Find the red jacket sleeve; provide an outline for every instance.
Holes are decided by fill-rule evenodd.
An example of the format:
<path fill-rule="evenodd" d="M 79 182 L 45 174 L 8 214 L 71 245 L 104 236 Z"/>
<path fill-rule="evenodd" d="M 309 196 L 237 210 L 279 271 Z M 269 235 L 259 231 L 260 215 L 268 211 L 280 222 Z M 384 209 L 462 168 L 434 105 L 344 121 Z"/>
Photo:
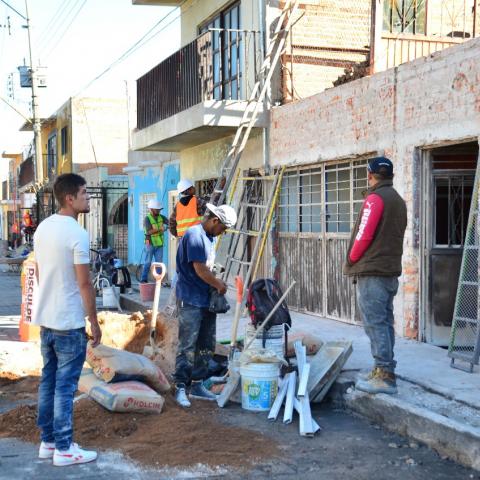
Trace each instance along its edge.
<path fill-rule="evenodd" d="M 351 263 L 355 263 L 360 260 L 372 242 L 377 228 L 384 211 L 384 204 L 382 198 L 378 195 L 374 193 L 370 193 L 366 198 L 362 207 L 361 218 L 360 225 L 353 245 L 349 255 L 349 259 Z"/>

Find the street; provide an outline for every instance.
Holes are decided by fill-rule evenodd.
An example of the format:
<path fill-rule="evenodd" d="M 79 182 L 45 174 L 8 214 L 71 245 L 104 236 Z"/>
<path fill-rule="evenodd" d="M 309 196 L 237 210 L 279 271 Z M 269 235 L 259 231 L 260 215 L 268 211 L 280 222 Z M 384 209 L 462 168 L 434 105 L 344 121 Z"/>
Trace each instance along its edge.
<path fill-rule="evenodd" d="M 0 438 L 0 478 L 5 480 L 38 478 L 53 479 L 71 479 L 78 478 L 105 479 L 115 477 L 119 479 L 176 478 L 244 478 L 369 479 L 373 478 L 390 479 L 480 479 L 479 472 L 465 468 L 442 458 L 427 447 L 415 441 L 385 431 L 379 426 L 353 415 L 331 402 L 313 406 L 312 413 L 323 430 L 313 438 L 303 438 L 298 435 L 298 420 L 294 419 L 291 425 L 284 425 L 279 419 L 274 423 L 267 421 L 265 414 L 246 412 L 237 404 L 231 404 L 224 409 L 202 402 L 203 422 L 209 418 L 226 427 L 245 429 L 262 434 L 269 453 L 273 449 L 276 453 L 270 458 L 261 456 L 251 465 L 246 457 L 244 467 L 224 465 L 190 464 L 188 451 L 195 448 L 195 436 L 189 438 L 189 443 L 182 447 L 182 438 L 176 439 L 181 453 L 185 449 L 183 465 L 172 467 L 162 461 L 162 442 L 151 442 L 159 464 L 133 462 L 120 451 L 103 451 L 101 447 L 98 462 L 62 469 L 54 468 L 49 461 L 37 459 L 37 444 L 27 443 L 11 438 Z M 20 300 L 19 275 L 0 274 L 0 290 L 9 293 L 1 299 L 0 341 L 2 354 L 0 361 L 1 379 L 12 364 L 11 357 L 26 346 L 17 341 L 15 325 L 18 320 Z M 0 411 L 4 413 L 17 405 L 35 403 L 35 395 L 17 402 L 3 392 L 0 398 Z M 219 452 L 213 452 L 220 458 L 229 458 L 229 438 L 223 438 Z M 122 441 L 126 449 L 129 441 L 135 442 L 135 436 L 124 435 Z M 23 352 L 24 363 L 18 364 L 25 368 L 30 365 Z M 34 356 L 35 346 L 30 346 L 31 358 L 39 358 Z M 102 443 L 101 437 L 94 442 L 97 449 Z M 107 414 L 126 417 L 132 414 Z"/>

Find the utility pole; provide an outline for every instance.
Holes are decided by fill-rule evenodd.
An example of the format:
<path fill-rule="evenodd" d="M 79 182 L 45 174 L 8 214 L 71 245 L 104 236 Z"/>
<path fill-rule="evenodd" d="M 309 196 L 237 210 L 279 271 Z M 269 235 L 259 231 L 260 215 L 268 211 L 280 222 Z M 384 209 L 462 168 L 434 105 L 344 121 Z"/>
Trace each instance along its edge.
<path fill-rule="evenodd" d="M 28 42 L 30 62 L 30 66 L 32 102 L 32 119 L 34 136 L 35 154 L 35 170 L 37 182 L 42 183 L 43 181 L 43 164 L 42 151 L 41 128 L 41 123 L 38 114 L 37 78 L 36 72 L 34 68 L 31 41 L 30 23 L 28 11 L 28 2 L 25 0 L 26 21 L 26 25 L 28 37 Z"/>
<path fill-rule="evenodd" d="M 0 0 L 3 3 L 12 10 L 24 20 L 26 21 L 26 26 L 28 37 L 28 41 L 29 55 L 31 83 L 32 103 L 32 118 L 31 122 L 33 126 L 35 152 L 34 163 L 35 179 L 37 183 L 41 183 L 43 180 L 43 164 L 42 151 L 41 128 L 41 124 L 38 112 L 37 77 L 33 62 L 33 58 L 31 42 L 30 21 L 28 11 L 28 2 L 25 0 L 25 6 L 26 14 L 24 15 L 19 12 L 4 0 Z"/>

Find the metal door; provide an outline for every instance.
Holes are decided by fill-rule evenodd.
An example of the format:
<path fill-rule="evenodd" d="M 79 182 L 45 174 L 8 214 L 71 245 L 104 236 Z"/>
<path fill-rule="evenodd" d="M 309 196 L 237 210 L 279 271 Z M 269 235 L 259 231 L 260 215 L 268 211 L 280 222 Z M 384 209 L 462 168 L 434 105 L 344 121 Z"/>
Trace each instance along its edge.
<path fill-rule="evenodd" d="M 471 166 L 461 160 L 464 156 L 459 152 L 455 157 L 455 150 L 450 150 L 447 161 L 443 166 L 434 153 L 430 155 L 430 160 L 427 184 L 427 201 L 425 205 L 427 259 L 425 266 L 427 273 L 423 286 L 427 289 L 426 296 L 427 306 L 425 310 L 426 318 L 425 338 L 427 342 L 437 345 L 444 346 L 448 345 L 450 334 L 466 229 L 474 182 L 475 170 L 468 168 L 454 168 Z M 476 163 L 476 154 L 469 161 L 473 167 Z"/>

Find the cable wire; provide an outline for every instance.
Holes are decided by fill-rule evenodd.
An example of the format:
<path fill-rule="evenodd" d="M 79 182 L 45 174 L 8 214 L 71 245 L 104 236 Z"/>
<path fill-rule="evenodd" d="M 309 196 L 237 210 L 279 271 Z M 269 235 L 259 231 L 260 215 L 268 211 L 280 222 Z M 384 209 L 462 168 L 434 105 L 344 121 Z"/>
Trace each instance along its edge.
<path fill-rule="evenodd" d="M 62 33 L 55 43 L 53 45 L 45 56 L 47 59 L 59 44 L 70 27 L 78 16 L 85 5 L 87 1 L 88 0 L 83 0 L 83 2 L 77 10 L 76 12 L 64 29 Z"/>
<path fill-rule="evenodd" d="M 98 80 L 115 67 L 115 66 L 123 61 L 163 31 L 181 16 L 181 7 L 189 0 L 183 0 L 183 2 L 176 8 L 169 12 L 157 22 L 136 42 L 98 75 L 81 88 L 74 96 L 78 95 L 83 91 L 90 87 L 94 82 Z M 180 14 L 174 18 L 160 29 L 152 34 L 153 31 L 163 22 L 174 13 L 180 11 Z M 192 6 L 198 2 L 198 0 L 194 0 L 184 12 L 188 11 Z M 151 34 L 150 38 L 146 38 Z"/>

